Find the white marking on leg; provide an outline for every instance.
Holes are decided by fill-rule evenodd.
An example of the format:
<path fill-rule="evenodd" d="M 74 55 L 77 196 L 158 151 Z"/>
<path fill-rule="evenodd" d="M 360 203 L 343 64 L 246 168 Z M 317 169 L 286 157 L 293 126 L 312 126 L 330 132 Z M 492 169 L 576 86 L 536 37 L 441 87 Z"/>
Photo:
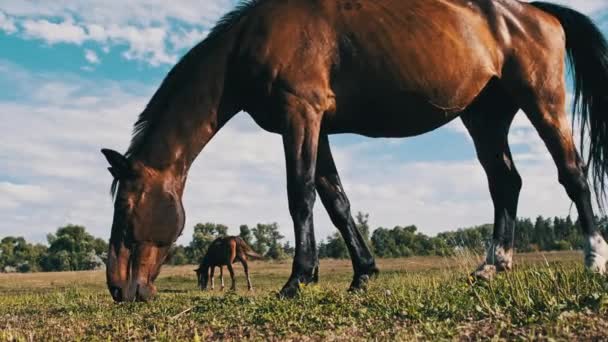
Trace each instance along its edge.
<path fill-rule="evenodd" d="M 504 271 L 512 269 L 513 261 L 513 248 L 505 249 L 502 245 L 492 243 L 492 245 L 488 251 L 486 259 L 486 264 L 490 265 L 494 265 L 498 271 Z"/>
<path fill-rule="evenodd" d="M 608 260 L 608 245 L 601 235 L 598 232 L 588 236 L 584 247 L 585 253 L 585 266 L 590 270 L 602 274 L 606 274 L 606 264 Z"/>

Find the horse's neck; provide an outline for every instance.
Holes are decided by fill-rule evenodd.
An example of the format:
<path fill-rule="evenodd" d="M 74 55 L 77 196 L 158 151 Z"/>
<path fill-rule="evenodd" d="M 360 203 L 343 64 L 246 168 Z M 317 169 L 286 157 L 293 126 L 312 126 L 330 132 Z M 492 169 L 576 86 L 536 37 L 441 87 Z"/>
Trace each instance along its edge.
<path fill-rule="evenodd" d="M 170 170 L 177 176 L 185 176 L 195 158 L 225 123 L 233 117 L 239 110 L 235 100 L 235 96 L 227 84 L 225 77 L 227 48 L 215 47 L 210 51 L 201 51 L 198 57 L 194 49 L 185 58 L 191 59 L 181 66 L 181 76 L 176 74 L 167 77 L 177 77 L 177 83 L 167 79 L 161 87 L 173 87 L 173 89 L 165 89 L 167 96 L 157 103 L 151 103 L 146 110 L 159 110 L 156 121 L 149 124 L 148 131 L 141 146 L 131 157 L 149 167 L 159 170 Z M 199 63 L 193 63 L 192 59 L 198 59 Z"/>

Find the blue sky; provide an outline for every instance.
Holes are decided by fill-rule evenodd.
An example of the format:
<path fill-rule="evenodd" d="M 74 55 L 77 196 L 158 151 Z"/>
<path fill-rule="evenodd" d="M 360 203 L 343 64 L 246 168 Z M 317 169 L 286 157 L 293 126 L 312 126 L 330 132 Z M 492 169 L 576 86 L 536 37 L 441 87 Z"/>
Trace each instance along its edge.
<path fill-rule="evenodd" d="M 128 146 L 132 124 L 166 74 L 181 55 L 205 36 L 217 19 L 234 5 L 234 0 L 129 1 L 105 0 L 60 0 L 54 1 L 0 0 L 0 218 L 0 236 L 19 235 L 37 241 L 44 241 L 46 234 L 67 223 L 85 225 L 94 235 L 107 238 L 111 224 L 112 206 L 108 191 L 111 179 L 99 150 L 102 146 L 124 151 Z M 368 211 L 372 227 L 416 224 L 424 233 L 431 234 L 458 227 L 491 222 L 493 212 L 484 174 L 476 159 L 472 144 L 459 120 L 431 133 L 411 139 L 371 139 L 348 135 L 331 138 L 337 163 L 354 211 Z M 201 154 L 192 169 L 184 199 L 188 218 L 185 234 L 178 242 L 188 243 L 195 222 L 221 222 L 229 225 L 233 234 L 242 223 L 278 222 L 285 236 L 292 241 L 293 233 L 287 207 L 281 137 L 260 131 L 246 114 L 241 114 L 228 125 Z M 524 180 L 520 206 L 520 216 L 568 215 L 571 203 L 558 183 L 556 171 L 543 145 L 523 115 L 519 115 L 510 136 L 517 165 Z M 608 4 L 603 0 L 561 1 L 592 16 L 604 31 L 608 33 Z M 319 201 L 315 209 L 317 237 L 322 238 L 335 231 Z"/>

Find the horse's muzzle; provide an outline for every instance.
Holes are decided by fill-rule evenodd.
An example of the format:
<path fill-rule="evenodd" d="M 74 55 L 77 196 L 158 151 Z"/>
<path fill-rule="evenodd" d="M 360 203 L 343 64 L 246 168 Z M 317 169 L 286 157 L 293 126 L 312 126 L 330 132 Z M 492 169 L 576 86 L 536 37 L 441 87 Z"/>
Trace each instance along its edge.
<path fill-rule="evenodd" d="M 143 284 L 134 282 L 124 287 L 115 286 L 109 285 L 109 291 L 112 297 L 115 302 L 131 302 L 135 301 L 146 302 L 154 298 L 157 292 L 156 286 L 153 284 Z"/>

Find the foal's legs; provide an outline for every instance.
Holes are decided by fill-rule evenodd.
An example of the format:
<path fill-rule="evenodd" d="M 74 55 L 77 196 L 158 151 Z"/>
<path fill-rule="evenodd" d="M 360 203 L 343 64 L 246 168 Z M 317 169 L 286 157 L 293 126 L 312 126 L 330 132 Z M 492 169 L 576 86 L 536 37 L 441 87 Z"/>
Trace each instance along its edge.
<path fill-rule="evenodd" d="M 214 276 L 215 266 L 211 266 L 210 272 L 210 276 L 208 277 L 210 277 L 211 285 L 211 290 L 214 290 Z"/>
<path fill-rule="evenodd" d="M 249 291 L 253 290 L 249 274 L 248 265 L 247 261 L 245 258 L 241 257 L 239 257 L 239 259 L 243 266 L 246 277 L 248 288 Z"/>
<path fill-rule="evenodd" d="M 349 251 L 354 269 L 354 277 L 350 287 L 352 289 L 358 289 L 364 286 L 371 275 L 378 273 L 374 259 L 362 235 L 359 231 L 356 226 L 350 210 L 350 203 L 343 189 L 332 155 L 327 135 L 322 134 L 319 139 L 318 156 L 315 181 L 317 192 L 331 219 L 342 235 Z"/>
<path fill-rule="evenodd" d="M 225 287 L 223 273 L 223 266 L 219 266 L 220 272 L 221 289 L 221 291 L 223 291 Z"/>
<path fill-rule="evenodd" d="M 474 274 L 475 276 L 486 279 L 492 278 L 496 271 L 503 271 L 512 269 L 513 242 L 519 194 L 522 186 L 522 180 L 515 167 L 508 143 L 508 132 L 513 119 L 518 109 L 499 88 L 496 83 L 492 83 L 486 92 L 461 118 L 473 139 L 479 160 L 485 170 L 494 207 L 494 227 L 492 243 L 487 253 L 486 260 Z"/>
<path fill-rule="evenodd" d="M 230 274 L 232 283 L 231 284 L 231 290 L 234 291 L 236 290 L 236 282 L 233 268 L 231 263 L 230 262 L 227 266 L 228 270 Z"/>

